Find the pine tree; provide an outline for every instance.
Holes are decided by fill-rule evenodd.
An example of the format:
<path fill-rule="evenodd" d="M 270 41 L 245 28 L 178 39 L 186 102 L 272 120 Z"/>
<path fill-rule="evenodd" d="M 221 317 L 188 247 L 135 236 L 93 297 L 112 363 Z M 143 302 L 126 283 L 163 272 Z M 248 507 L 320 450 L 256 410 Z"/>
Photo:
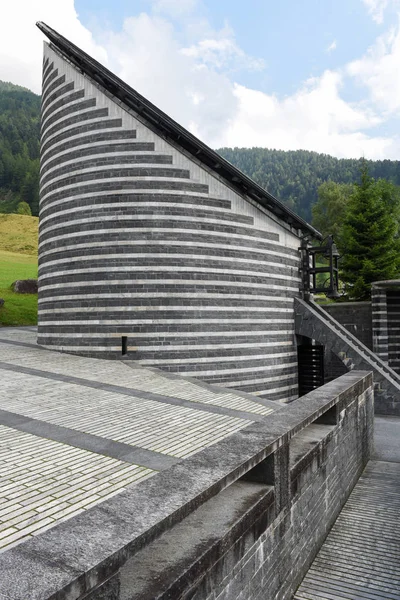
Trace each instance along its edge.
<path fill-rule="evenodd" d="M 317 230 L 321 232 L 324 238 L 329 235 L 332 235 L 339 249 L 341 248 L 341 236 L 343 225 L 345 219 L 350 197 L 354 192 L 354 185 L 350 184 L 342 184 L 331 181 L 327 181 L 320 185 L 318 189 L 318 200 L 312 207 L 312 224 Z"/>
<path fill-rule="evenodd" d="M 397 211 L 388 199 L 392 199 L 395 192 L 394 186 L 390 183 L 383 180 L 375 181 L 369 176 L 367 165 L 363 163 L 361 170 L 361 183 L 356 184 L 354 192 L 350 198 L 342 234 L 342 247 L 344 254 L 341 264 L 341 279 L 348 285 L 349 295 L 353 298 L 360 300 L 369 298 L 372 282 L 381 280 L 392 279 L 398 275 L 400 264 L 400 249 L 398 231 Z"/>

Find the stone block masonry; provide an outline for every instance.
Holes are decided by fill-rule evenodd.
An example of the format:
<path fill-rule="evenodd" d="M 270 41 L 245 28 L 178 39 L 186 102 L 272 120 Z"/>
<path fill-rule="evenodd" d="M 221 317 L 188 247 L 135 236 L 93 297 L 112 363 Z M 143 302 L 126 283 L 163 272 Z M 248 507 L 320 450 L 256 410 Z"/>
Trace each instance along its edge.
<path fill-rule="evenodd" d="M 373 418 L 373 401 L 372 380 L 369 376 L 363 383 L 340 392 L 349 376 L 345 375 L 336 385 L 336 393 L 340 394 L 340 401 L 322 416 L 294 435 L 269 457 L 272 469 L 263 473 L 255 469 L 189 517 L 174 530 L 165 534 L 128 562 L 121 570 L 119 578 L 120 593 L 115 597 L 133 600 L 165 600 L 169 598 L 200 600 L 289 600 L 297 587 L 367 462 L 372 444 Z M 309 395 L 310 398 L 335 392 L 335 383 Z M 170 547 L 178 538 L 182 545 L 179 549 Z"/>
<path fill-rule="evenodd" d="M 398 373 L 400 373 L 400 280 L 391 280 L 378 282 L 372 284 L 372 310 L 373 338 L 374 350 L 379 357 Z"/>
<path fill-rule="evenodd" d="M 375 410 L 377 414 L 400 415 L 400 376 L 379 356 L 362 344 L 359 339 L 354 336 L 328 313 L 313 302 L 307 303 L 300 299 L 295 299 L 296 334 L 309 338 L 322 345 L 338 357 L 349 370 L 356 368 L 357 369 L 371 370 L 374 374 L 375 396 Z"/>
<path fill-rule="evenodd" d="M 371 374 L 353 371 L 299 399 L 268 417 L 268 421 L 251 424 L 193 457 L 179 463 L 72 519 L 0 555 L 0 594 L 12 600 L 40 599 L 45 600 L 164 600 L 171 598 L 185 600 L 289 600 L 303 577 L 369 458 L 373 431 L 373 384 Z"/>
<path fill-rule="evenodd" d="M 282 221 L 249 201 L 201 163 L 157 134 L 143 119 L 114 98 L 103 87 L 78 70 L 53 47 L 45 46 L 43 81 L 40 210 L 38 343 L 46 348 L 93 357 L 123 359 L 258 395 L 266 399 L 288 401 L 297 397 L 297 359 L 294 330 L 293 298 L 299 294 L 299 237 Z"/>
<path fill-rule="evenodd" d="M 322 305 L 322 308 L 331 315 L 337 321 L 362 342 L 368 349 L 373 350 L 372 335 L 372 311 L 371 302 L 340 302 L 332 304 Z"/>

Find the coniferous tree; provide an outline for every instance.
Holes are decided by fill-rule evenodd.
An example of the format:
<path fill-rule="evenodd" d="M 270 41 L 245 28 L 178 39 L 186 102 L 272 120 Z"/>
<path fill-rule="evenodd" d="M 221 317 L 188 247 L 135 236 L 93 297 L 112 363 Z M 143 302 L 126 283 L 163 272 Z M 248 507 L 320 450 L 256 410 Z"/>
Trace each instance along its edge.
<path fill-rule="evenodd" d="M 40 97 L 21 87 L 0 81 L 0 212 L 17 210 L 18 201 L 24 201 L 28 203 L 34 216 L 38 214 L 39 147 Z"/>
<path fill-rule="evenodd" d="M 17 213 L 21 215 L 25 215 L 32 216 L 31 210 L 29 204 L 25 202 L 19 202 L 17 208 Z"/>
<path fill-rule="evenodd" d="M 219 153 L 239 168 L 302 217 L 311 221 L 311 208 L 316 201 L 318 187 L 325 182 L 331 181 L 343 184 L 352 184 L 358 179 L 360 159 L 340 159 L 324 154 L 302 150 L 292 151 L 283 151 L 264 148 L 221 148 Z M 0 81 L 0 200 L 10 192 L 17 203 L 2 202 L 1 210 L 14 210 L 19 200 L 28 202 L 34 215 L 38 214 L 39 141 L 40 97 L 24 88 Z M 377 180 L 381 178 L 392 181 L 395 185 L 400 185 L 400 161 L 382 160 L 384 161 L 366 161 L 370 170 L 370 174 Z"/>
<path fill-rule="evenodd" d="M 317 199 L 317 193 L 319 186 L 325 182 L 331 181 L 342 184 L 354 184 L 358 179 L 362 159 L 340 159 L 324 154 L 303 150 L 285 151 L 253 147 L 255 148 L 222 148 L 218 150 L 220 154 L 301 216 L 309 222 L 312 217 L 311 210 Z M 390 160 L 382 160 L 372 161 L 368 160 L 367 163 L 371 176 L 377 180 L 384 179 L 392 182 L 396 185 L 400 186 L 400 161 Z"/>
<path fill-rule="evenodd" d="M 348 207 L 350 197 L 354 192 L 354 184 L 342 184 L 331 181 L 327 181 L 320 185 L 318 189 L 318 200 L 312 207 L 312 224 L 317 230 L 321 232 L 324 238 L 329 235 L 333 236 L 337 246 L 341 248 L 341 236 L 343 225 Z"/>
<path fill-rule="evenodd" d="M 350 297 L 360 300 L 369 298 L 371 290 L 371 283 L 380 280 L 393 279 L 398 275 L 400 263 L 400 250 L 398 234 L 397 208 L 395 209 L 392 202 L 388 202 L 388 198 L 392 199 L 395 189 L 390 183 L 382 180 L 375 182 L 369 175 L 365 162 L 361 169 L 361 182 L 355 186 L 355 190 L 350 199 L 341 237 L 344 254 L 341 264 L 341 279 L 347 284 Z"/>

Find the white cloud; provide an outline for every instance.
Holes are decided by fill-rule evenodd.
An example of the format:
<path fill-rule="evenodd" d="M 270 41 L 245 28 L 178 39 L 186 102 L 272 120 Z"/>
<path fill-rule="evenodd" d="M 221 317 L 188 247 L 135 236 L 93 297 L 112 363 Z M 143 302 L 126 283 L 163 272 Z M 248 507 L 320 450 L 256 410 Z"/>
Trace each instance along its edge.
<path fill-rule="evenodd" d="M 368 130 L 380 123 L 380 119 L 364 106 L 352 105 L 342 99 L 340 94 L 345 75 L 327 70 L 321 77 L 309 80 L 294 94 L 282 99 L 274 95 L 253 90 L 234 83 L 234 66 L 250 69 L 263 67 L 257 60 L 247 56 L 237 43 L 231 29 L 227 26 L 215 32 L 205 23 L 196 31 L 194 44 L 183 47 L 172 24 L 158 13 L 144 14 L 126 20 L 122 31 L 110 34 L 104 40 L 113 68 L 136 89 L 211 146 L 265 146 L 283 149 L 303 148 L 343 156 L 381 158 L 397 151 L 391 138 L 368 136 Z"/>
<path fill-rule="evenodd" d="M 202 63 L 207 64 L 218 69 L 226 69 L 232 72 L 242 69 L 258 71 L 265 69 L 265 61 L 262 59 L 254 58 L 247 55 L 236 43 L 233 32 L 230 28 L 226 26 L 219 32 L 214 32 L 214 36 L 201 39 L 198 43 L 182 49 L 182 53 L 197 60 Z"/>
<path fill-rule="evenodd" d="M 122 32 L 111 34 L 105 42 L 109 54 L 114 62 L 113 66 L 122 77 L 162 109 L 213 147 L 228 146 L 265 146 L 283 149 L 303 148 L 342 156 L 379 158 L 395 155 L 398 148 L 390 138 L 370 136 L 367 131 L 382 122 L 370 109 L 345 102 L 340 95 L 345 75 L 328 70 L 319 77 L 308 81 L 294 94 L 282 99 L 274 95 L 250 89 L 234 83 L 231 67 L 237 62 L 254 69 L 252 61 L 237 44 L 232 31 L 227 27 L 216 33 L 204 26 L 203 31 L 204 36 L 188 47 L 182 47 L 172 24 L 160 16 L 144 14 L 126 20 Z"/>
<path fill-rule="evenodd" d="M 364 155 L 370 158 L 381 158 L 396 151 L 392 140 L 381 137 L 371 138 L 361 131 L 379 123 L 379 119 L 372 114 L 350 105 L 340 98 L 339 92 L 342 81 L 340 74 L 327 70 L 320 78 L 312 79 L 297 93 L 282 100 L 267 94 L 236 85 L 235 94 L 239 101 L 239 110 L 229 129 L 224 133 L 223 145 L 230 146 L 241 145 L 237 140 L 243 140 L 246 146 L 258 146 L 288 150 L 299 148 L 332 154 L 339 157 L 357 157 Z"/>
<path fill-rule="evenodd" d="M 154 0 L 153 7 L 153 11 L 157 13 L 161 13 L 167 15 L 175 17 L 180 17 L 192 13 L 196 8 L 198 4 L 198 0 Z"/>
<path fill-rule="evenodd" d="M 400 0 L 362 0 L 372 18 L 376 23 L 380 25 L 384 22 L 385 18 L 385 14 L 389 8 L 396 10 L 400 9 Z"/>
<path fill-rule="evenodd" d="M 379 24 L 383 23 L 385 11 L 389 4 L 389 0 L 363 0 L 363 2 L 366 6 L 370 15 L 372 16 L 373 20 Z"/>
<path fill-rule="evenodd" d="M 347 67 L 347 73 L 368 89 L 372 101 L 378 110 L 392 114 L 400 115 L 400 79 L 399 75 L 400 65 L 400 23 L 378 38 L 375 43 L 363 57 L 350 63 Z"/>
<path fill-rule="evenodd" d="M 400 64 L 398 27 L 381 38 L 368 54 L 339 71 L 326 71 L 319 77 L 311 79 L 289 96 L 281 98 L 272 92 L 263 92 L 235 83 L 238 70 L 256 70 L 264 67 L 263 61 L 248 56 L 238 44 L 231 28 L 226 24 L 219 30 L 214 30 L 205 18 L 199 18 L 198 0 L 152 0 L 152 11 L 127 18 L 119 31 L 102 31 L 97 36 L 101 43 L 97 44 L 89 30 L 81 25 L 72 0 L 37 0 L 34 4 L 27 0 L 17 0 L 9 5 L 7 17 L 0 22 L 0 79 L 12 81 L 39 91 L 43 35 L 34 26 L 35 20 L 43 20 L 108 66 L 142 94 L 212 147 L 229 146 L 260 146 L 284 149 L 305 148 L 344 157 L 399 158 L 400 140 L 393 135 L 388 137 L 374 135 L 371 131 L 397 109 L 400 99 L 396 65 Z M 349 77 L 355 78 L 367 87 L 375 104 L 366 99 L 363 103 L 352 104 L 343 100 L 342 91 Z"/>
<path fill-rule="evenodd" d="M 36 21 L 43 21 L 55 29 L 61 32 L 72 41 L 105 63 L 108 58 L 104 50 L 94 42 L 92 35 L 80 22 L 76 13 L 73 0 L 14 0 L 2 9 L 3 14 L 0 23 L 0 79 L 8 81 L 25 86 L 40 94 L 40 89 L 42 58 L 42 43 L 44 36 L 35 25 Z"/>
<path fill-rule="evenodd" d="M 333 51 L 337 48 L 337 42 L 336 40 L 332 40 L 334 41 L 327 47 L 326 52 L 329 53 Z"/>
<path fill-rule="evenodd" d="M 225 74 L 218 72 L 193 56 L 184 53 L 175 38 L 173 26 L 163 18 L 142 13 L 137 17 L 126 18 L 122 32 L 111 33 L 104 40 L 110 56 L 111 65 L 121 77 L 141 93 L 182 124 L 198 133 L 210 143 L 215 143 L 219 133 L 236 113 L 238 102 L 233 92 L 233 84 Z"/>

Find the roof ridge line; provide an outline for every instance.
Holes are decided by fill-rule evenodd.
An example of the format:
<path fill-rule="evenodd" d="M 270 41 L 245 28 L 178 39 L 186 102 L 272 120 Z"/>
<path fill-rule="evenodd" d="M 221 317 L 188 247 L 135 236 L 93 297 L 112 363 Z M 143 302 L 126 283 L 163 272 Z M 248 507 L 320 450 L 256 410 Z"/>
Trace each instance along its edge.
<path fill-rule="evenodd" d="M 48 37 L 50 41 L 65 57 L 129 108 L 145 118 L 157 131 L 161 131 L 163 136 L 171 139 L 187 152 L 229 183 L 239 194 L 247 196 L 264 209 L 268 210 L 291 227 L 301 230 L 306 235 L 310 235 L 315 238 L 322 239 L 322 234 L 275 197 L 196 137 L 104 66 L 60 34 L 42 22 L 36 22 L 37 27 Z"/>

